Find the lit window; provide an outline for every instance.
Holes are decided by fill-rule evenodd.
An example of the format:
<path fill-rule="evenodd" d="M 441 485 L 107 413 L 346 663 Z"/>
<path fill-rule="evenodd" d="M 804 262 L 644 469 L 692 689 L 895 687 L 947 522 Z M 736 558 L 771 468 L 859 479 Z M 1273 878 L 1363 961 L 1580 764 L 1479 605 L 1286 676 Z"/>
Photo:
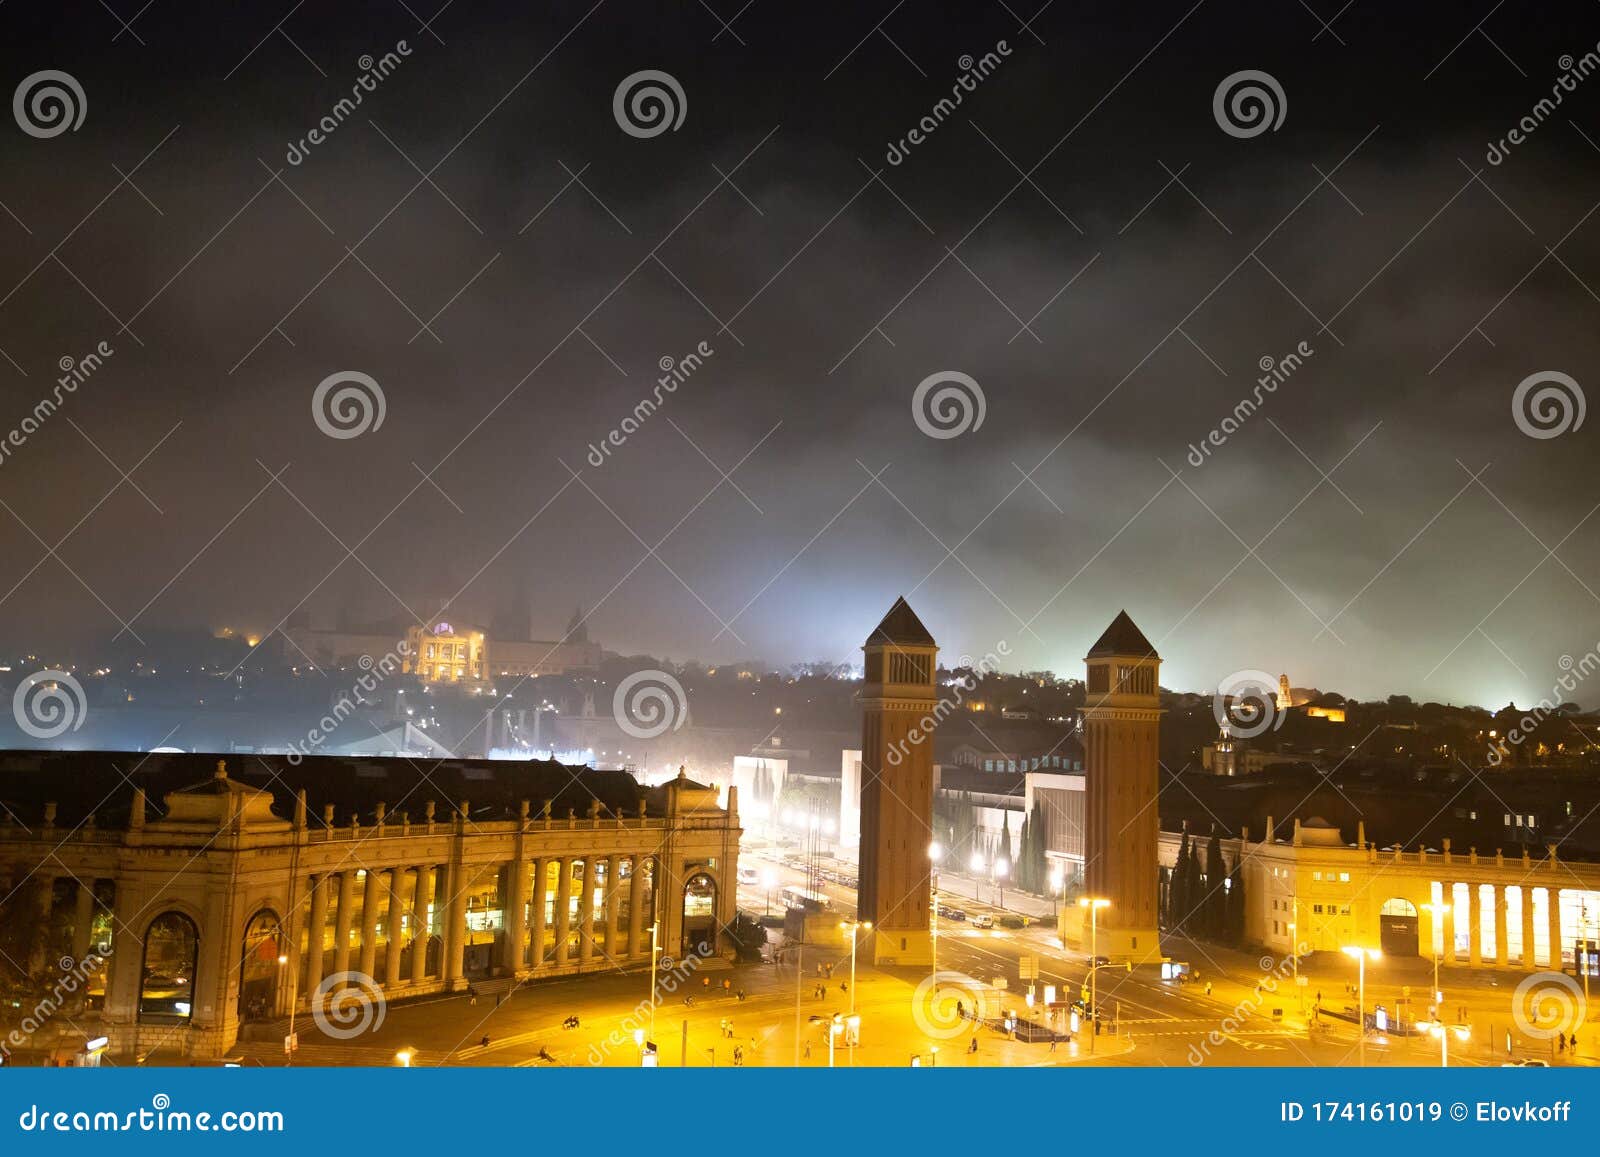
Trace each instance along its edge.
<path fill-rule="evenodd" d="M 1343 883 L 1348 883 L 1350 879 L 1350 874 L 1347 872 L 1341 872 L 1339 875 L 1339 881 Z"/>

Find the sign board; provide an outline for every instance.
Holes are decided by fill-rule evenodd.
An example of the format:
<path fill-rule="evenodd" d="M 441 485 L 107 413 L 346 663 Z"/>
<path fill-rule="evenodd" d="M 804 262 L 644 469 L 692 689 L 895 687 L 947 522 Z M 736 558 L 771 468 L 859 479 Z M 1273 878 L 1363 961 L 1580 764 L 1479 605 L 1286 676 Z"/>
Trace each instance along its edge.
<path fill-rule="evenodd" d="M 284 1036 L 284 1050 L 286 1055 L 290 1055 L 297 1051 L 299 1046 L 298 1037 L 298 1033 L 291 1033 Z"/>
<path fill-rule="evenodd" d="M 1039 967 L 1037 955 L 1024 955 L 1019 958 L 1019 980 L 1037 980 L 1039 976 Z"/>

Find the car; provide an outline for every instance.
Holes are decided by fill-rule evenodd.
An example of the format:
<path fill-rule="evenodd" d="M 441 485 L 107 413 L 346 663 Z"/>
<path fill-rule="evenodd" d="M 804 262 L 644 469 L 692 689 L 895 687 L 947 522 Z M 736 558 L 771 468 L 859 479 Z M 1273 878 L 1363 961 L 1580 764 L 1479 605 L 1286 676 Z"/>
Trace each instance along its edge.
<path fill-rule="evenodd" d="M 966 913 L 960 909 L 951 908 L 944 913 L 947 919 L 964 922 L 967 918 Z"/>
<path fill-rule="evenodd" d="M 990 929 L 994 927 L 994 919 L 992 915 L 985 913 L 979 913 L 972 916 L 970 920 L 971 925 L 976 928 Z"/>
<path fill-rule="evenodd" d="M 759 884 L 760 880 L 760 876 L 759 872 L 756 868 L 741 866 L 738 870 L 738 881 L 741 885 L 754 886 Z"/>
<path fill-rule="evenodd" d="M 1090 961 L 1091 967 L 1098 967 L 1107 966 L 1111 963 L 1110 958 L 1102 955 L 1093 957 Z"/>

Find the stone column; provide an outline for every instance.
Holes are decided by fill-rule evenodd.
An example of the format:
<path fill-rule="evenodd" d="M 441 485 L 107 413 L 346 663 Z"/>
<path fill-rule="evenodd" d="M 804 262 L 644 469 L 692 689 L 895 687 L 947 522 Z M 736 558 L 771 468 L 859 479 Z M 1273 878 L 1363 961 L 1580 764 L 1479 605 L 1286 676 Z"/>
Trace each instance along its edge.
<path fill-rule="evenodd" d="M 607 934 L 605 951 L 615 962 L 619 962 L 627 955 L 619 925 L 621 890 L 619 877 L 621 861 L 620 855 L 611 855 L 607 862 L 606 899 L 606 920 Z"/>
<path fill-rule="evenodd" d="M 349 970 L 350 938 L 355 874 L 353 870 L 345 869 L 340 872 L 338 903 L 335 925 L 334 973 L 343 973 Z"/>
<path fill-rule="evenodd" d="M 544 945 L 547 926 L 546 910 L 549 859 L 541 857 L 534 860 L 531 885 L 532 923 L 531 948 L 529 956 L 530 967 L 538 968 L 544 965 Z"/>
<path fill-rule="evenodd" d="M 502 962 L 507 973 L 513 975 L 524 970 L 524 956 L 526 939 L 527 873 L 527 862 L 520 855 L 506 866 L 507 877 L 505 933 Z M 519 835 L 518 842 L 520 848 L 521 839 Z"/>
<path fill-rule="evenodd" d="M 1522 900 L 1521 917 L 1523 945 L 1521 965 L 1525 971 L 1533 971 L 1535 958 L 1535 923 L 1533 911 L 1533 887 L 1524 882 L 1521 886 L 1521 896 Z"/>
<path fill-rule="evenodd" d="M 467 870 L 464 865 L 453 863 L 448 872 L 448 895 L 444 942 L 443 978 L 447 988 L 459 988 L 464 986 L 464 952 L 466 928 L 466 888 Z"/>
<path fill-rule="evenodd" d="M 322 979 L 324 962 L 326 921 L 330 880 L 326 873 L 310 876 L 311 897 L 310 912 L 307 928 L 307 940 L 305 952 L 305 970 L 302 991 L 308 999 Z"/>
<path fill-rule="evenodd" d="M 359 962 L 360 973 L 372 978 L 376 965 L 376 930 L 380 900 L 380 873 L 376 868 L 368 867 L 365 874 L 363 896 L 361 943 Z"/>
<path fill-rule="evenodd" d="M 404 943 L 402 929 L 405 908 L 402 902 L 402 891 L 405 875 L 405 869 L 396 868 L 389 871 L 389 898 L 386 920 L 385 990 L 392 992 L 400 984 L 401 966 L 401 955 Z"/>
<path fill-rule="evenodd" d="M 1494 890 L 1494 915 L 1496 962 L 1500 967 L 1507 967 L 1511 964 L 1507 934 L 1508 917 L 1506 892 L 1503 886 L 1495 885 Z"/>
<path fill-rule="evenodd" d="M 1442 959 L 1446 962 L 1454 962 L 1456 949 L 1455 944 L 1455 907 L 1454 884 L 1451 880 L 1441 883 L 1441 902 L 1447 906 L 1442 916 Z"/>
<path fill-rule="evenodd" d="M 1548 968 L 1552 971 L 1560 971 L 1562 967 L 1562 940 L 1559 897 L 1560 891 L 1557 887 L 1547 887 L 1547 911 L 1550 947 L 1550 960 Z"/>
<path fill-rule="evenodd" d="M 72 939 L 72 957 L 75 965 L 81 963 L 90 952 L 90 937 L 95 908 L 92 878 L 77 881 Z"/>
<path fill-rule="evenodd" d="M 1481 966 L 1481 937 L 1482 927 L 1481 896 L 1479 884 L 1468 884 L 1469 934 L 1469 945 L 1468 962 L 1473 967 Z"/>
<path fill-rule="evenodd" d="M 569 962 L 570 913 L 572 862 L 563 857 L 557 861 L 558 867 L 558 882 L 556 904 L 556 926 L 555 963 L 561 966 Z"/>
<path fill-rule="evenodd" d="M 582 881 L 582 892 L 579 903 L 580 932 L 579 955 L 581 964 L 592 960 L 595 948 L 594 905 L 594 893 L 596 885 L 596 857 L 591 854 L 585 857 Z"/>
<path fill-rule="evenodd" d="M 627 952 L 630 957 L 636 957 L 648 950 L 641 942 L 644 914 L 643 907 L 644 883 L 644 865 L 646 858 L 636 854 L 632 859 L 632 869 L 630 883 L 630 914 Z"/>
<path fill-rule="evenodd" d="M 426 979 L 427 961 L 427 951 L 431 933 L 429 911 L 434 895 L 434 865 L 428 864 L 417 868 L 412 910 L 413 916 L 412 962 L 411 979 L 413 985 L 420 985 Z"/>

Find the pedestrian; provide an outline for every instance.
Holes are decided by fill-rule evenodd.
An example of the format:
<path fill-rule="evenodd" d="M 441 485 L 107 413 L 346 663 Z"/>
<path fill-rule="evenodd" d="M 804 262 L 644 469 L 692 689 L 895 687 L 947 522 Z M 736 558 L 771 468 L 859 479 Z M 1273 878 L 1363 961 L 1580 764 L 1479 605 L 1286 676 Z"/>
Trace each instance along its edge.
<path fill-rule="evenodd" d="M 1558 1042 L 1558 1052 L 1565 1053 L 1566 1049 L 1566 1037 L 1559 1033 L 1555 1036 Z"/>
<path fill-rule="evenodd" d="M 970 1040 L 969 1047 L 967 1051 L 969 1055 L 975 1055 L 978 1051 L 978 1041 L 975 1034 Z"/>
<path fill-rule="evenodd" d="M 733 1052 L 733 1058 L 735 1067 L 742 1067 L 744 1055 L 742 1046 L 735 1045 Z"/>
<path fill-rule="evenodd" d="M 1053 1054 L 1056 1050 L 1057 1046 L 1057 1037 L 1053 1034 L 1051 1039 L 1049 1051 Z"/>
<path fill-rule="evenodd" d="M 727 1035 L 729 1039 L 732 1039 L 734 1035 L 733 1027 L 733 1023 L 730 1019 L 727 1023 Z"/>
<path fill-rule="evenodd" d="M 722 1018 L 719 1023 L 719 1034 L 725 1037 L 728 1035 L 728 1029 L 729 1023 L 727 1018 Z"/>
<path fill-rule="evenodd" d="M 848 981 L 841 981 L 841 992 L 848 992 Z"/>
<path fill-rule="evenodd" d="M 1205 985 L 1205 995 L 1209 996 L 1212 995 L 1212 983 L 1208 980 Z"/>
<path fill-rule="evenodd" d="M 477 992 L 475 986 L 469 985 L 468 991 L 469 997 L 469 1005 L 474 1006 L 477 1004 Z"/>
<path fill-rule="evenodd" d="M 809 1060 L 811 1056 L 811 1043 L 808 1039 L 804 1044 L 804 1059 Z"/>

